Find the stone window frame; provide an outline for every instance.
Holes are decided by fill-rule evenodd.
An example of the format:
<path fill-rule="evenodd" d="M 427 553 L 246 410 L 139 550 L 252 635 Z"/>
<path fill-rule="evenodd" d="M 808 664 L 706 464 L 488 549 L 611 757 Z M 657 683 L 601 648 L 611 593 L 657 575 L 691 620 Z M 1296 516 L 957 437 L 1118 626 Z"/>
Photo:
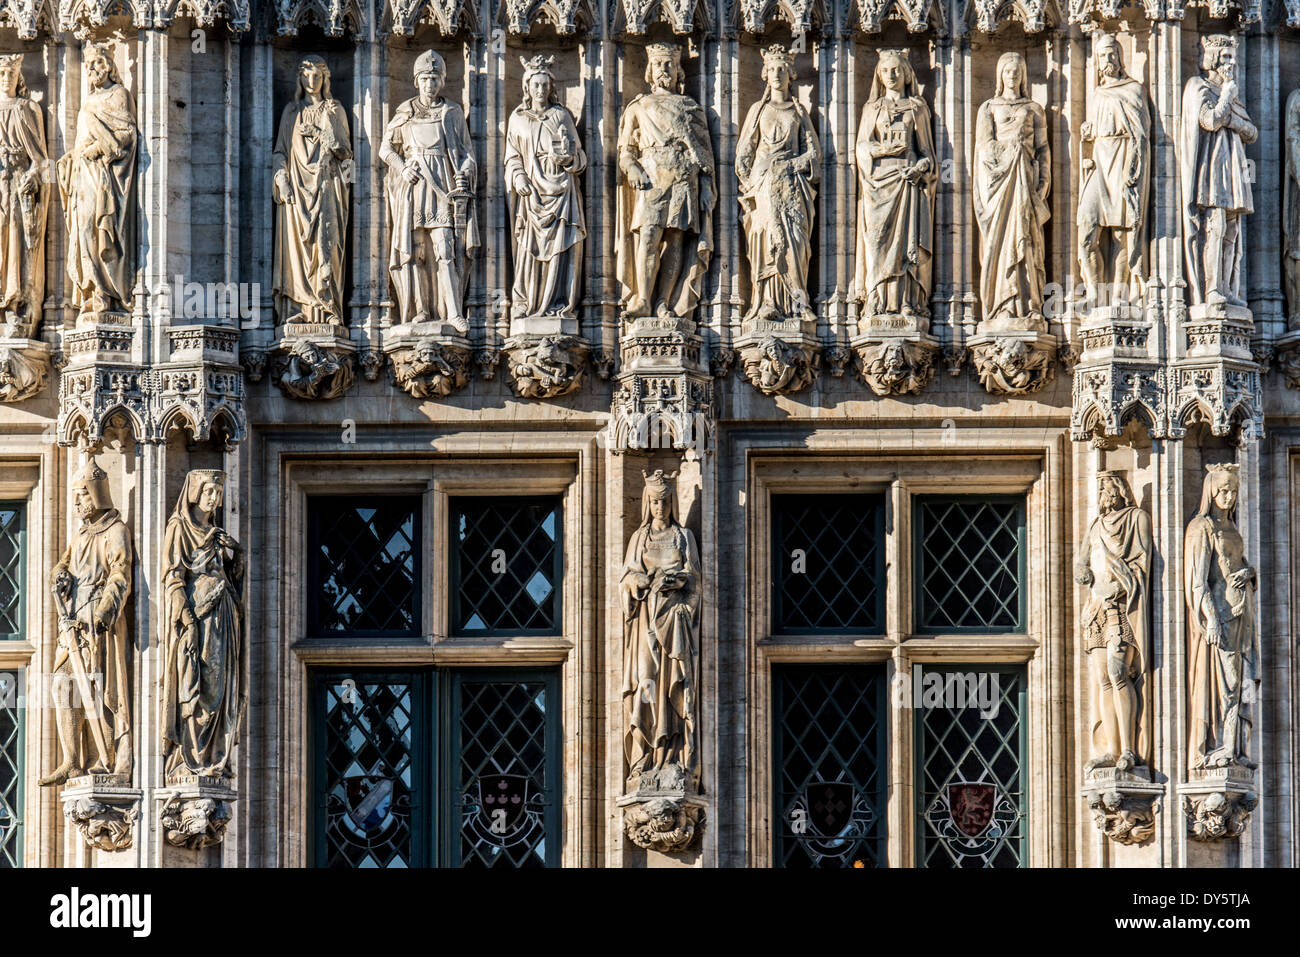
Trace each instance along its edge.
<path fill-rule="evenodd" d="M 790 438 L 765 437 L 744 443 L 736 454 L 745 467 L 746 537 L 753 544 L 746 571 L 748 684 L 748 764 L 746 836 L 749 866 L 773 865 L 771 669 L 772 663 L 886 663 L 889 682 L 910 674 L 911 663 L 1024 665 L 1030 689 L 1025 717 L 1030 729 L 1025 772 L 1028 822 L 1026 866 L 1059 866 L 1069 862 L 1074 796 L 1065 778 L 1051 779 L 1052 755 L 1064 754 L 1071 725 L 1067 696 L 1071 670 L 1067 648 L 1072 609 L 1052 606 L 1049 594 L 1069 594 L 1065 520 L 1069 439 L 1064 431 L 1047 433 L 1038 444 L 1009 429 L 971 427 L 955 444 L 951 429 L 919 429 L 870 434 L 859 445 L 843 434 L 812 433 L 805 442 L 808 452 L 790 454 Z M 886 493 L 886 632 L 873 636 L 820 635 L 776 638 L 771 632 L 771 496 L 786 493 Z M 1027 568 L 1043 568 L 1044 574 L 1027 576 L 1025 631 L 1017 634 L 919 634 L 912 631 L 912 495 L 1025 495 Z M 915 733 L 913 712 L 890 707 L 887 861 L 890 867 L 913 867 L 915 859 Z"/>
<path fill-rule="evenodd" d="M 492 667 L 501 669 L 551 667 L 558 672 L 562 738 L 560 866 L 580 866 L 592 852 L 590 779 L 596 772 L 591 747 L 595 714 L 583 697 L 584 664 L 594 653 L 591 591 L 599 586 L 598 571 L 591 562 L 565 559 L 561 633 L 557 636 L 452 636 L 450 630 L 450 498 L 456 496 L 556 496 L 561 503 L 564 555 L 576 556 L 597 551 L 593 528 L 582 516 L 599 504 L 599 494 L 590 460 L 597 446 L 581 437 L 565 448 L 521 436 L 511 445 L 519 453 L 483 455 L 473 436 L 447 441 L 448 452 L 379 457 L 372 453 L 320 455 L 316 446 L 290 438 L 267 442 L 279 456 L 279 494 L 263 506 L 264 528 L 284 560 L 281 574 L 266 581 L 260 601 L 280 637 L 281 699 L 269 705 L 278 713 L 261 746 L 277 754 L 281 787 L 275 799 L 280 824 L 265 838 L 276 846 L 279 866 L 309 866 L 312 819 L 310 668 Z M 307 638 L 306 550 L 295 545 L 306 540 L 307 496 L 377 493 L 421 495 L 421 634 L 414 638 Z"/>

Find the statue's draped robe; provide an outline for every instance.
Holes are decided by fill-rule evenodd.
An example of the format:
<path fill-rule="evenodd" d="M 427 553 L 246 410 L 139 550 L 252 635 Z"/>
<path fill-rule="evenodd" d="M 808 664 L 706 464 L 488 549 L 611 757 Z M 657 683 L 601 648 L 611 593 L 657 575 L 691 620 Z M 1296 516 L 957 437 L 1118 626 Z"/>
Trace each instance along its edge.
<path fill-rule="evenodd" d="M 192 490 L 188 478 L 179 504 L 167 523 L 164 540 L 163 619 L 165 664 L 163 686 L 163 739 L 167 743 L 166 774 L 191 773 L 220 776 L 228 771 L 245 696 L 242 672 L 243 641 L 238 589 L 219 541 L 220 528 L 198 524 L 192 517 L 188 494 Z M 186 607 L 194 614 L 195 624 L 187 628 L 182 619 Z"/>
<path fill-rule="evenodd" d="M 1283 204 L 1284 255 L 1289 262 L 1289 267 L 1300 274 L 1300 88 L 1290 94 L 1287 100 L 1284 118 L 1284 173 Z M 1291 316 L 1300 315 L 1300 301 L 1290 303 Z"/>
<path fill-rule="evenodd" d="M 634 773 L 675 764 L 681 765 L 689 776 L 697 772 L 697 697 L 699 686 L 699 613 L 701 574 L 697 548 L 692 532 L 674 523 L 661 533 L 652 533 L 648 523 L 632 534 L 620 583 L 620 593 L 625 621 L 624 676 L 622 692 L 626 722 L 625 750 L 630 770 Z M 665 570 L 685 572 L 685 582 L 680 589 L 660 591 L 653 586 L 653 577 Z M 643 589 L 637 586 L 637 575 L 651 576 L 652 586 Z"/>
<path fill-rule="evenodd" d="M 350 136 L 345 108 L 333 98 L 314 104 L 305 99 L 289 103 L 283 111 L 274 152 L 274 173 L 286 172 L 293 202 L 275 203 L 276 232 L 274 242 L 273 292 L 280 321 L 343 323 L 349 190 L 345 165 L 351 158 Z"/>
<path fill-rule="evenodd" d="M 749 110 L 737 146 L 736 164 L 741 186 L 740 202 L 751 274 L 752 294 L 748 318 L 758 315 L 765 306 L 773 307 L 778 318 L 799 317 L 809 310 L 806 285 L 812 248 L 812 230 L 815 213 L 816 185 L 820 180 L 821 149 L 808 112 L 795 99 L 781 105 L 772 101 L 769 93 Z M 794 163 L 802 159 L 810 162 L 810 172 L 796 171 Z"/>
<path fill-rule="evenodd" d="M 1188 657 L 1189 767 L 1204 767 L 1207 758 L 1223 748 L 1236 758 L 1245 757 L 1246 730 L 1253 722 L 1242 697 L 1253 694 L 1254 684 L 1258 679 L 1258 638 L 1255 627 L 1254 608 L 1256 584 L 1252 581 L 1239 590 L 1228 585 L 1229 575 L 1244 564 L 1234 564 L 1229 551 L 1245 556 L 1240 532 L 1226 519 L 1217 525 L 1208 515 L 1197 515 L 1186 528 L 1184 548 L 1185 584 L 1189 638 Z M 1217 648 L 1206 641 L 1207 625 L 1211 613 L 1217 613 L 1223 641 Z"/>
<path fill-rule="evenodd" d="M 14 311 L 34 324 L 43 305 L 45 286 L 45 230 L 50 193 L 42 175 L 48 161 L 46 148 L 43 115 L 39 106 L 27 97 L 15 97 L 0 103 L 0 225 L 0 311 Z M 22 185 L 29 177 L 35 191 L 24 194 Z"/>
<path fill-rule="evenodd" d="M 130 773 L 133 758 L 126 740 L 131 733 L 130 697 L 130 643 L 125 612 L 131 589 L 133 556 L 131 535 L 116 509 L 110 509 L 93 522 L 81 524 L 51 575 L 52 579 L 67 570 L 73 582 L 67 597 L 67 611 L 81 626 L 81 638 L 90 644 L 79 651 L 87 674 L 103 691 L 103 707 L 98 717 L 86 710 L 85 721 L 98 721 L 112 753 L 107 758 L 113 766 L 101 769 L 108 772 Z M 68 649 L 60 645 L 56 652 L 53 671 L 72 675 Z M 93 765 L 97 751 L 90 734 L 83 737 L 82 754 L 93 757 L 87 765 Z M 109 632 L 100 631 L 95 624 L 96 612 L 114 624 Z"/>
<path fill-rule="evenodd" d="M 925 101 L 918 96 L 878 97 L 865 104 L 859 126 L 855 154 L 859 184 L 855 288 L 869 314 L 899 313 L 905 305 L 922 316 L 929 314 L 929 297 L 932 286 L 933 232 L 933 207 L 938 175 L 938 161 L 933 141 L 931 113 Z M 871 148 L 895 136 L 904 138 L 909 148 L 899 156 L 873 158 Z M 903 173 L 922 159 L 930 160 L 930 169 L 915 183 L 908 183 Z"/>
<path fill-rule="evenodd" d="M 582 249 L 586 228 L 577 177 L 587 166 L 572 115 L 564 108 L 552 103 L 538 114 L 522 104 L 511 114 L 507 128 L 504 160 L 505 179 L 514 227 L 514 268 L 513 303 L 516 316 L 575 316 L 582 265 Z M 574 158 L 571 165 L 561 168 L 553 157 L 559 142 Z M 533 191 L 526 197 L 515 192 L 515 179 L 521 173 Z"/>
<path fill-rule="evenodd" d="M 1151 660 L 1150 634 L 1150 568 L 1153 551 L 1153 534 L 1150 516 L 1139 508 L 1129 505 L 1099 516 L 1090 527 L 1080 550 L 1079 560 L 1092 572 L 1093 582 L 1080 617 L 1081 630 L 1086 639 L 1095 620 L 1105 621 L 1107 598 L 1122 596 L 1120 607 L 1132 632 L 1134 653 L 1128 676 L 1137 693 L 1136 740 L 1135 749 L 1141 764 L 1151 765 L 1152 727 L 1152 708 L 1143 706 L 1144 697 L 1150 692 L 1142 686 Z M 1100 717 L 1095 717 L 1092 726 L 1093 746 L 1097 755 L 1106 753 L 1108 746 Z M 1106 653 L 1089 649 L 1088 653 Z"/>
<path fill-rule="evenodd" d="M 698 103 L 686 95 L 659 90 L 638 96 L 628 105 L 621 120 L 618 144 L 620 167 L 625 171 L 629 160 L 636 160 L 652 182 L 650 189 L 634 190 L 624 171 L 617 194 L 616 275 L 626 295 L 638 292 L 654 307 L 656 290 L 636 290 L 635 255 L 636 235 L 644 225 L 681 230 L 695 237 L 683 254 L 682 268 L 674 290 L 661 290 L 668 308 L 679 318 L 692 316 L 713 249 L 712 209 L 705 210 L 701 203 L 701 178 L 709 178 L 716 195 L 715 163 L 705 113 Z"/>
<path fill-rule="evenodd" d="M 1029 99 L 993 99 L 982 104 L 977 114 L 974 180 L 974 207 L 981 234 L 981 275 L 980 284 L 983 322 L 995 328 L 1030 328 L 1029 317 L 1041 317 L 1046 270 L 1043 227 L 1051 215 L 1046 199 L 1050 178 L 1044 109 Z"/>
<path fill-rule="evenodd" d="M 1185 258 L 1193 304 L 1202 302 L 1205 294 L 1206 272 L 1204 258 L 1205 209 L 1217 208 L 1232 216 L 1253 213 L 1251 185 L 1248 179 L 1249 163 L 1240 134 L 1218 123 L 1216 116 L 1232 113 L 1247 120 L 1244 106 L 1237 100 L 1225 105 L 1220 102 L 1221 87 L 1198 75 L 1187 82 L 1184 93 L 1180 153 Z M 1235 260 L 1239 267 L 1245 244 L 1244 234 L 1237 232 Z M 1223 283 L 1230 289 L 1238 289 L 1238 276 L 1222 276 Z"/>
<path fill-rule="evenodd" d="M 1098 85 L 1090 95 L 1093 132 L 1092 157 L 1095 167 L 1086 177 L 1080 194 L 1078 220 L 1080 227 L 1114 228 L 1138 231 L 1145 222 L 1150 178 L 1150 118 L 1145 91 L 1141 84 L 1129 77 L 1118 82 Z M 1134 276 L 1141 276 L 1145 244 L 1138 233 L 1129 245 L 1128 269 Z"/>
<path fill-rule="evenodd" d="M 71 305 L 79 309 L 89 304 L 96 291 L 128 310 L 132 301 L 136 239 L 135 171 L 138 134 L 130 96 L 122 85 L 115 82 L 88 94 L 77 117 L 77 130 L 73 149 L 58 161 L 59 184 L 67 222 L 68 239 L 66 268 L 72 287 Z M 86 152 L 93 147 L 103 153 L 98 159 L 87 159 Z"/>

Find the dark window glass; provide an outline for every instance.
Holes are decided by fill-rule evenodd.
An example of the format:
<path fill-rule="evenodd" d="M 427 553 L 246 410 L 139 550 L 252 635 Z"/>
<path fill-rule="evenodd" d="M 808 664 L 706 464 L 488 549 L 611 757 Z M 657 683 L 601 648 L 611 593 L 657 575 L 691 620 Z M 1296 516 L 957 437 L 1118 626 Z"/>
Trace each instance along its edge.
<path fill-rule="evenodd" d="M 561 508 L 557 499 L 497 499 L 469 497 L 451 500 L 453 592 L 452 623 L 455 634 L 556 634 L 560 632 L 562 583 Z"/>
<path fill-rule="evenodd" d="M 828 867 L 878 867 L 886 864 L 886 805 L 885 801 L 886 743 L 885 679 L 882 666 L 809 667 L 786 666 L 773 669 L 776 811 L 776 865 L 793 868 Z"/>
<path fill-rule="evenodd" d="M 11 639 L 20 639 L 24 637 L 23 589 L 25 570 L 25 505 L 21 503 L 0 503 L 0 640 Z"/>
<path fill-rule="evenodd" d="M 0 869 L 22 867 L 23 858 L 23 712 L 19 707 L 19 673 L 12 671 L 0 671 Z"/>
<path fill-rule="evenodd" d="M 419 812 L 424 809 L 424 751 L 417 745 L 417 723 L 424 724 L 421 676 L 413 673 L 380 675 L 359 672 L 348 675 L 322 675 L 316 681 L 317 787 L 318 814 L 316 852 L 317 866 L 365 868 L 403 868 L 425 864 L 417 833 Z"/>
<path fill-rule="evenodd" d="M 915 531 L 917 630 L 924 632 L 1015 632 L 1024 630 L 1025 506 L 1023 498 L 931 497 L 918 497 L 914 519 Z"/>
<path fill-rule="evenodd" d="M 453 763 L 456 768 L 458 794 L 448 805 L 459 808 L 458 864 L 465 867 L 539 867 L 558 864 L 558 818 L 557 807 L 559 743 L 554 681 L 541 674 L 533 680 L 504 681 L 495 675 L 489 677 L 460 672 L 456 679 L 456 739 Z"/>
<path fill-rule="evenodd" d="M 309 634 L 314 637 L 357 636 L 416 636 L 419 632 L 419 499 L 412 497 L 322 497 L 309 499 Z"/>
<path fill-rule="evenodd" d="M 918 866 L 941 868 L 1017 867 L 1026 865 L 1027 797 L 1025 790 L 1025 671 L 974 666 L 968 670 L 951 667 L 922 670 L 919 678 L 914 672 L 912 684 L 916 721 Z M 935 679 L 942 679 L 943 693 L 927 691 L 927 684 L 936 689 Z"/>
<path fill-rule="evenodd" d="M 884 629 L 884 498 L 879 495 L 782 495 L 773 497 L 773 629 L 780 634 L 849 632 L 878 633 Z"/>

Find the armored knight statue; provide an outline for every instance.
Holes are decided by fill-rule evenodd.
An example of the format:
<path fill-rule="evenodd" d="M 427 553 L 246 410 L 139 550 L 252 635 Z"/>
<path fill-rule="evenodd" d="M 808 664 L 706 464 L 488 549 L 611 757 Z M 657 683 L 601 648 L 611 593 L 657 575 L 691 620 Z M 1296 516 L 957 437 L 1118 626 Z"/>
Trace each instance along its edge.
<path fill-rule="evenodd" d="M 1284 168 L 1283 189 L 1284 271 L 1283 275 L 1288 311 L 1288 327 L 1293 330 L 1300 329 L 1300 88 L 1290 94 L 1287 100 L 1284 118 Z"/>
<path fill-rule="evenodd" d="M 1194 770 L 1235 766 L 1255 768 L 1249 756 L 1258 684 L 1259 646 L 1255 620 L 1256 570 L 1246 563 L 1244 542 L 1235 522 L 1240 486 L 1239 465 L 1208 465 L 1199 509 L 1186 530 L 1184 551 L 1186 600 L 1189 635 L 1188 659 L 1189 767 Z"/>
<path fill-rule="evenodd" d="M 795 76 L 793 56 L 778 43 L 763 51 L 764 94 L 748 112 L 737 144 L 736 167 L 752 290 L 747 319 L 814 318 L 808 305 L 807 286 L 816 204 L 816 189 L 821 174 L 821 146 L 809 114 L 795 96 L 792 87 Z"/>
<path fill-rule="evenodd" d="M 417 57 L 413 72 L 418 95 L 400 104 L 385 129 L 378 156 L 387 167 L 386 189 L 391 228 L 389 272 L 396 293 L 399 323 L 445 322 L 463 336 L 469 330 L 464 301 L 473 257 L 480 243 L 474 195 L 477 184 L 477 167 L 463 109 L 442 95 L 447 70 L 444 59 L 432 49 Z"/>
<path fill-rule="evenodd" d="M 1245 146 L 1254 143 L 1259 135 L 1239 98 L 1235 78 L 1237 43 L 1235 36 L 1216 35 L 1202 38 L 1202 67 L 1206 74 L 1188 79 L 1183 96 L 1181 137 L 1179 157 L 1182 189 L 1184 244 L 1190 294 L 1194 305 L 1245 307 L 1245 301 L 1239 294 L 1241 261 L 1245 246 L 1240 217 L 1253 212 L 1251 177 Z"/>
<path fill-rule="evenodd" d="M 518 319 L 545 316 L 576 318 L 586 229 L 578 177 L 585 169 L 587 161 L 572 114 L 559 101 L 552 71 L 554 57 L 539 55 L 524 61 L 524 100 L 511 114 L 507 127 L 504 159 L 506 183 L 514 224 L 514 280 L 512 294 L 512 315 Z"/>
<path fill-rule="evenodd" d="M 684 81 L 680 46 L 656 43 L 647 47 L 646 83 L 651 90 L 631 100 L 622 116 L 618 139 L 618 159 L 622 180 L 617 196 L 616 271 L 625 296 L 627 316 L 692 319 L 713 248 L 712 213 L 716 203 L 715 162 L 704 111 L 693 99 L 679 92 Z"/>
<path fill-rule="evenodd" d="M 625 715 L 625 753 L 629 774 L 629 789 L 639 777 L 675 768 L 689 781 L 698 777 L 698 698 L 700 674 L 700 626 L 701 570 L 695 537 L 678 522 L 675 477 L 658 470 L 645 477 L 641 524 L 630 540 L 619 587 L 625 625 L 623 700 Z"/>
<path fill-rule="evenodd" d="M 224 497 L 226 474 L 219 470 L 193 470 L 187 474 L 178 500 L 166 527 L 163 550 L 163 745 L 168 778 L 186 773 L 220 780 L 231 775 L 231 758 L 246 699 L 243 667 L 245 645 L 240 597 L 243 572 L 243 550 L 237 541 L 213 521 Z"/>
<path fill-rule="evenodd" d="M 858 130 L 855 154 L 859 187 L 855 287 L 866 317 L 897 315 L 913 320 L 928 320 L 932 273 L 935 195 L 938 181 L 938 164 L 933 138 L 931 112 L 921 93 L 907 50 L 881 50 Z"/>
<path fill-rule="evenodd" d="M 110 45 L 87 44 L 84 65 L 90 88 L 77 115 L 74 148 L 58 160 L 58 181 L 66 218 L 67 236 L 66 268 L 71 289 L 70 304 L 86 319 L 105 313 L 123 313 L 129 310 L 135 278 L 136 228 L 135 170 L 138 135 L 132 97 L 119 80 Z"/>
<path fill-rule="evenodd" d="M 1124 475 L 1116 470 L 1099 473 L 1098 515 L 1088 529 L 1075 559 L 1075 581 L 1089 589 L 1079 622 L 1094 710 L 1091 739 L 1093 755 L 1084 770 L 1113 767 L 1119 771 L 1130 771 L 1139 766 L 1149 766 L 1152 722 L 1147 676 L 1150 659 L 1150 571 L 1153 552 L 1152 522 L 1148 514 L 1137 506 Z"/>
<path fill-rule="evenodd" d="M 50 190 L 45 184 L 49 161 L 46 146 L 43 112 L 27 93 L 22 74 L 22 54 L 0 55 L 0 209 L 3 213 L 0 236 L 0 330 L 21 336 L 34 335 L 45 295 L 45 236 Z"/>
<path fill-rule="evenodd" d="M 982 310 L 981 332 L 1046 331 L 1042 308 L 1046 272 L 1044 226 L 1051 214 L 1047 199 L 1052 181 L 1044 108 L 1029 98 L 1025 58 L 1018 52 L 1003 53 L 996 66 L 996 95 L 979 107 L 976 122 L 973 194 L 975 214 L 981 232 L 981 265 L 980 294 Z"/>
<path fill-rule="evenodd" d="M 131 645 L 126 614 L 132 583 L 133 548 L 130 533 L 111 501 L 107 475 L 91 458 L 71 482 L 74 506 L 81 521 L 60 561 L 51 572 L 51 584 L 58 624 L 51 692 L 62 759 L 57 769 L 39 780 L 40 786 L 60 785 L 88 773 L 122 775 L 128 782 L 133 768 L 131 705 L 129 685 Z"/>
<path fill-rule="evenodd" d="M 1150 190 L 1151 117 L 1143 84 L 1125 74 L 1121 45 L 1115 35 L 1103 34 L 1094 42 L 1097 82 L 1089 97 L 1089 119 L 1083 123 L 1079 136 L 1092 147 L 1091 157 L 1083 160 L 1084 178 L 1077 211 L 1079 258 L 1089 304 L 1105 305 L 1099 294 L 1105 289 L 1115 303 L 1140 301 L 1143 292 L 1147 212 Z"/>
<path fill-rule="evenodd" d="M 272 196 L 276 208 L 273 259 L 273 297 L 279 322 L 344 325 L 344 296 L 352 150 L 346 108 L 330 94 L 330 72 L 323 58 L 313 55 L 303 58 L 298 68 L 295 96 L 282 113 L 274 154 Z"/>

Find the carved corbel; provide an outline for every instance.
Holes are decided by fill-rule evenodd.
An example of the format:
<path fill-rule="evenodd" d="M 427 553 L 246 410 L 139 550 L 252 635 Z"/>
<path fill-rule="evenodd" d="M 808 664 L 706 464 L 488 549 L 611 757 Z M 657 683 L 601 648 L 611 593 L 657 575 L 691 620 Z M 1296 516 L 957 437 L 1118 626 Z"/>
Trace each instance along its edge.
<path fill-rule="evenodd" d="M 169 844 L 191 850 L 199 850 L 221 844 L 232 815 L 231 804 L 229 800 L 208 796 L 184 796 L 174 793 L 160 810 L 159 823 Z"/>
<path fill-rule="evenodd" d="M 135 825 L 140 815 L 141 792 L 129 787 L 129 775 L 95 775 L 69 779 L 61 795 L 65 818 L 75 827 L 89 847 L 104 851 L 119 851 L 129 849 L 133 843 Z"/>
<path fill-rule="evenodd" d="M 566 335 L 518 335 L 507 340 L 503 351 L 513 390 L 522 398 L 556 398 L 571 394 L 581 389 L 591 349 L 582 337 Z"/>
<path fill-rule="evenodd" d="M 1239 837 L 1248 827 L 1251 814 L 1260 802 L 1257 793 L 1249 788 L 1227 788 L 1205 791 L 1190 791 L 1186 786 L 1182 789 L 1183 797 L 1183 808 L 1186 819 L 1189 838 L 1201 842 L 1216 842 Z"/>
<path fill-rule="evenodd" d="M 887 337 L 861 336 L 854 340 L 854 348 L 859 360 L 859 373 L 863 381 L 879 396 L 918 394 L 933 380 L 939 356 L 938 342 L 930 337 L 919 335 L 910 337 Z"/>
<path fill-rule="evenodd" d="M 1006 333 L 975 337 L 970 340 L 971 354 L 976 374 L 987 392 L 999 395 L 1025 395 L 1035 393 L 1049 384 L 1054 375 L 1058 346 L 1055 336 L 1029 332 L 1025 333 Z"/>
<path fill-rule="evenodd" d="M 815 340 L 808 341 L 810 337 L 802 337 L 789 341 L 770 333 L 756 342 L 752 339 L 740 343 L 740 360 L 747 379 L 765 395 L 788 395 L 808 388 L 815 380 L 821 365 L 820 347 Z"/>
<path fill-rule="evenodd" d="M 387 348 L 393 364 L 393 382 L 415 398 L 422 399 L 444 398 L 467 385 L 470 379 L 473 354 L 468 341 L 462 337 L 439 336 L 399 339 L 395 347 Z"/>
<path fill-rule="evenodd" d="M 306 400 L 327 400 L 340 397 L 354 384 L 356 371 L 355 345 L 348 340 L 334 335 L 289 337 L 278 342 L 275 353 L 275 382 L 288 397 Z"/>
<path fill-rule="evenodd" d="M 39 394 L 47 385 L 51 369 L 50 348 L 45 342 L 29 339 L 0 339 L 0 402 L 20 402 Z"/>

